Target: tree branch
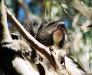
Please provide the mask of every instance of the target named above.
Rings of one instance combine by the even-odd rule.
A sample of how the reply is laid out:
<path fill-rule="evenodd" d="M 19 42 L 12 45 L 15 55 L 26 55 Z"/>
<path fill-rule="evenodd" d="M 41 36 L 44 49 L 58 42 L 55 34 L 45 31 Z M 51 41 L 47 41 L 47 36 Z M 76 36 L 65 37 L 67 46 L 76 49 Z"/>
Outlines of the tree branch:
<path fill-rule="evenodd" d="M 82 1 L 76 0 L 69 0 L 69 2 L 71 2 L 72 7 L 78 11 L 79 13 L 80 11 L 80 14 L 90 19 L 92 18 L 92 8 L 87 7 Z"/>
<path fill-rule="evenodd" d="M 7 9 L 9 8 L 6 8 L 7 13 L 8 17 L 11 22 L 17 29 L 20 33 L 27 41 L 28 42 L 29 42 L 31 47 L 32 47 L 45 56 L 51 64 L 54 69 L 58 75 L 68 74 L 67 73 L 65 69 L 65 71 L 63 70 L 62 69 L 59 63 L 55 60 L 55 56 L 52 54 L 51 53 L 49 50 L 49 48 L 45 46 L 36 40 L 32 35 L 28 33 L 20 23 L 12 14 L 13 13 L 9 13 L 11 12 Z M 63 71 L 64 71 L 64 72 L 63 73 Z"/>
<path fill-rule="evenodd" d="M 87 30 L 91 27 L 89 26 L 92 25 L 92 20 L 88 20 L 80 27 L 84 32 L 89 31 Z"/>
<path fill-rule="evenodd" d="M 54 58 L 52 54 L 51 56 L 51 54 L 48 47 L 45 46 L 40 43 L 36 40 L 35 40 L 33 36 L 28 33 L 20 23 L 12 14 L 13 13 L 9 13 L 11 12 L 6 8 L 8 17 L 11 22 L 17 29 L 24 38 L 29 42 L 32 47 L 41 53 L 48 59 L 55 70 L 59 69 L 57 68 L 59 67 Z"/>
<path fill-rule="evenodd" d="M 71 4 L 71 6 L 76 10 L 82 15 L 88 18 L 88 20 L 80 27 L 83 31 L 87 31 L 92 23 L 91 20 L 92 22 L 92 8 L 89 7 L 84 4 L 83 1 L 77 0 L 68 0 L 65 2 L 69 2 L 68 1 L 72 3 Z M 76 17 L 75 18 L 76 20 Z M 74 24 L 74 21 L 73 22 Z M 70 3 L 69 3 L 69 4 L 70 4 Z"/>
<path fill-rule="evenodd" d="M 10 35 L 10 33 L 8 29 L 7 19 L 7 15 L 4 3 L 4 0 L 2 0 L 0 4 L 2 5 L 0 6 L 1 12 L 1 16 L 0 20 L 1 18 L 0 29 L 0 36 L 1 34 L 0 39 L 0 43 L 8 42 L 12 41 L 12 39 Z"/>
<path fill-rule="evenodd" d="M 77 25 L 78 21 L 78 20 L 80 16 L 80 15 L 81 14 L 77 13 L 74 18 L 72 23 L 72 27 L 76 30 L 78 27 L 78 23 Z M 76 29 L 76 27 L 77 27 L 77 28 Z"/>

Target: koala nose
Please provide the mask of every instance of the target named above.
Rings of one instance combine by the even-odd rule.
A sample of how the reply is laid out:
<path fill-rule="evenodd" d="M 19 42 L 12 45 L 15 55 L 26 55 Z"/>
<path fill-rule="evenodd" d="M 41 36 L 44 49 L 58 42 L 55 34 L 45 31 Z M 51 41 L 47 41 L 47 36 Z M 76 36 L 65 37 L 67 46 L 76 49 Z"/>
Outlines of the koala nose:
<path fill-rule="evenodd" d="M 59 43 L 63 38 L 63 34 L 61 30 L 58 30 L 54 32 L 53 35 L 54 44 L 58 45 Z"/>

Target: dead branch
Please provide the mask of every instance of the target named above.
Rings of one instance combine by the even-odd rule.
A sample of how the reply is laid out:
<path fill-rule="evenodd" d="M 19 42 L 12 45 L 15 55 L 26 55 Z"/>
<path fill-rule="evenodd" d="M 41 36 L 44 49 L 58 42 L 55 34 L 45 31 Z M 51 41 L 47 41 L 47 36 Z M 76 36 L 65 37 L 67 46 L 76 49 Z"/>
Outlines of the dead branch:
<path fill-rule="evenodd" d="M 7 10 L 8 17 L 11 22 L 17 29 L 25 39 L 29 42 L 32 47 L 41 53 L 48 59 L 55 70 L 58 74 L 62 74 L 62 70 L 60 68 L 59 63 L 58 65 L 54 58 L 52 54 L 51 56 L 51 54 L 48 47 L 45 46 L 40 43 L 36 40 L 35 40 L 33 36 L 28 33 L 20 23 L 12 14 L 12 12 L 11 14 L 7 8 L 6 7 L 6 12 Z"/>

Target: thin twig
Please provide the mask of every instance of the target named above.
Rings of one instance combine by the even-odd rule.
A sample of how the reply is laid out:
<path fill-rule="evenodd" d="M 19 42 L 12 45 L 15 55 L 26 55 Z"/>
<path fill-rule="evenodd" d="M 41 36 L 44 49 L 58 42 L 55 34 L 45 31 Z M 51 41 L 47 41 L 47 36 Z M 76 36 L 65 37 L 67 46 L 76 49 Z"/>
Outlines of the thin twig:
<path fill-rule="evenodd" d="M 50 3 L 50 13 L 49 17 L 50 15 L 50 21 L 51 19 L 51 14 L 53 2 L 53 0 L 51 0 Z"/>
<path fill-rule="evenodd" d="M 58 4 L 60 5 L 61 11 L 62 9 L 65 14 L 66 15 L 72 20 L 73 20 L 73 16 L 72 18 L 67 11 L 62 5 L 60 0 L 58 0 Z"/>

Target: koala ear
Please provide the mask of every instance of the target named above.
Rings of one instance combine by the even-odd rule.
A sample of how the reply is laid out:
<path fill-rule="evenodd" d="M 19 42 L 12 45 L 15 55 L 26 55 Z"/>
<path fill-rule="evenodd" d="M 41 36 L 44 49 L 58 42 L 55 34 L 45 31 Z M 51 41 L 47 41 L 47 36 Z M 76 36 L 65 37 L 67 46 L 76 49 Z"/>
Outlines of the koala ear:
<path fill-rule="evenodd" d="M 11 33 L 11 36 L 13 40 L 18 40 L 19 38 L 17 34 L 13 33 Z"/>

